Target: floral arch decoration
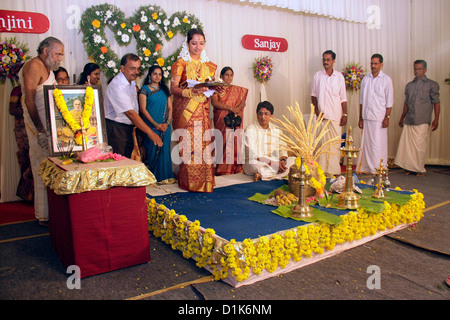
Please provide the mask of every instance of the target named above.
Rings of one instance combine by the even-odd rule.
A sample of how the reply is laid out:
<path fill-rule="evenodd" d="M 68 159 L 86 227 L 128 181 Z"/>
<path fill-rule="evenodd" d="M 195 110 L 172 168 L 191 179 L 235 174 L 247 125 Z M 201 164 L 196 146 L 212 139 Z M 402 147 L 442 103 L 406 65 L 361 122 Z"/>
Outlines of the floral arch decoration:
<path fill-rule="evenodd" d="M 141 58 L 141 69 L 145 70 L 155 64 L 161 65 L 165 78 L 169 75 L 171 66 L 176 60 L 181 49 L 181 45 L 173 54 L 163 58 L 163 40 L 170 41 L 178 32 L 185 36 L 191 28 L 203 28 L 200 20 L 193 15 L 185 12 L 177 12 L 169 17 L 163 9 L 156 5 L 148 5 L 139 7 L 131 17 L 127 18 L 121 9 L 113 5 L 107 4 L 101 4 L 89 8 L 82 13 L 80 24 L 80 29 L 83 34 L 82 40 L 88 55 L 98 65 L 109 79 L 120 72 L 120 59 L 112 49 L 105 35 L 105 28 L 109 27 L 113 33 L 115 39 L 120 46 L 126 46 L 130 44 L 133 37 L 136 41 L 136 54 Z"/>

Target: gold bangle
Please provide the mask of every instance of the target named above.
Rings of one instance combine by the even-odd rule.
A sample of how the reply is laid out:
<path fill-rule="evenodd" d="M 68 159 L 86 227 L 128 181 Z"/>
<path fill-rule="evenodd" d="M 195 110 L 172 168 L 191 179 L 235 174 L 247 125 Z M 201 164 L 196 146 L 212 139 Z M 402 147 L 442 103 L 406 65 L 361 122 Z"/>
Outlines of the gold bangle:
<path fill-rule="evenodd" d="M 182 92 L 182 96 L 186 98 L 193 98 L 194 94 L 193 95 L 192 89 L 184 89 Z"/>

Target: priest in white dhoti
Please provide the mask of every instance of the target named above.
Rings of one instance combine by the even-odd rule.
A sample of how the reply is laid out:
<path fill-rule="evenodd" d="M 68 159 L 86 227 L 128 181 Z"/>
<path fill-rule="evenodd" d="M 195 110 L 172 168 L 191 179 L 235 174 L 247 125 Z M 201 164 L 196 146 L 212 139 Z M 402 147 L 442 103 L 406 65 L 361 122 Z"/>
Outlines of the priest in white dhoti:
<path fill-rule="evenodd" d="M 345 80 L 341 72 L 333 69 L 336 58 L 336 54 L 330 50 L 326 50 L 322 56 L 322 61 L 324 69 L 316 72 L 313 78 L 311 89 L 311 99 L 315 109 L 316 116 L 323 112 L 324 118 L 323 126 L 329 119 L 328 131 L 320 143 L 324 143 L 336 137 L 342 137 L 342 126 L 345 126 L 347 122 L 347 98 L 346 93 Z M 339 143 L 330 147 L 328 152 L 322 154 L 318 159 L 318 163 L 321 167 L 327 177 L 336 176 L 341 174 Z"/>
<path fill-rule="evenodd" d="M 426 77 L 427 65 L 426 61 L 417 59 L 414 63 L 414 71 L 415 79 L 407 84 L 405 90 L 405 101 L 403 111 L 399 123 L 400 127 L 403 127 L 395 160 L 395 164 L 406 170 L 406 174 L 413 172 L 420 176 L 426 173 L 425 165 L 430 123 L 432 132 L 438 128 L 440 108 L 439 87 L 438 83 Z M 434 110 L 434 120 L 431 122 L 433 110 Z"/>
<path fill-rule="evenodd" d="M 63 58 L 64 54 L 64 46 L 61 41 L 53 37 L 48 37 L 41 42 L 37 50 L 38 56 L 32 59 L 25 64 L 21 70 L 20 79 L 23 94 L 22 99 L 22 104 L 24 106 L 24 117 L 29 143 L 29 152 L 34 182 L 34 188 L 35 192 L 34 201 L 35 215 L 41 225 L 47 225 L 48 218 L 48 208 L 46 188 L 38 174 L 40 164 L 49 154 L 48 147 L 49 139 L 49 135 L 47 131 L 47 122 L 45 108 L 43 86 L 48 85 L 52 85 L 56 82 L 53 71 L 58 69 Z"/>
<path fill-rule="evenodd" d="M 295 157 L 287 157 L 287 151 L 279 149 L 282 142 L 280 139 L 280 129 L 276 128 L 270 121 L 273 115 L 274 109 L 272 103 L 265 101 L 258 104 L 257 109 L 257 121 L 251 124 L 246 128 L 244 136 L 245 160 L 243 166 L 244 174 L 253 176 L 255 181 L 262 180 L 267 180 L 282 179 L 288 174 L 287 169 L 295 163 Z"/>
<path fill-rule="evenodd" d="M 361 84 L 360 101 L 359 128 L 363 130 L 362 136 L 361 149 L 358 159 L 356 169 L 356 173 L 368 173 L 375 174 L 381 160 L 386 164 L 388 160 L 388 130 L 390 114 L 394 103 L 392 79 L 381 70 L 383 66 L 383 57 L 379 54 L 374 54 L 371 58 L 371 73 L 364 77 Z"/>

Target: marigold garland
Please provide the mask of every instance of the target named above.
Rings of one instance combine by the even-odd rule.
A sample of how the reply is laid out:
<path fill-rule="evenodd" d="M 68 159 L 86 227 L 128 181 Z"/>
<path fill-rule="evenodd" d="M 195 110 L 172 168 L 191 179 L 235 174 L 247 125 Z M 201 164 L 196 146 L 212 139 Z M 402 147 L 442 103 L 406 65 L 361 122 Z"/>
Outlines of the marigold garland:
<path fill-rule="evenodd" d="M 304 163 L 306 174 L 310 174 L 312 175 L 310 179 L 310 186 L 315 189 L 319 198 L 323 197 L 324 196 L 326 181 L 326 177 L 323 170 L 316 160 L 312 163 L 311 164 L 311 168 L 315 168 L 312 174 L 307 164 Z M 295 163 L 298 169 L 301 165 L 301 159 L 302 158 L 298 157 L 295 159 Z M 315 172 L 315 177 L 314 175 Z"/>
<path fill-rule="evenodd" d="M 308 258 L 316 254 L 320 254 L 333 249 L 337 245 L 367 237 L 403 224 L 411 224 L 417 222 L 422 218 L 425 205 L 423 194 L 414 189 L 410 200 L 404 207 L 384 202 L 385 209 L 379 213 L 370 213 L 361 208 L 340 216 L 344 222 L 334 225 L 330 225 L 326 223 L 312 223 L 268 236 L 262 236 L 256 239 L 246 239 L 240 243 L 233 239 L 227 241 L 216 236 L 213 229 L 203 229 L 198 221 L 190 222 L 185 215 L 177 215 L 174 210 L 169 210 L 163 205 L 158 205 L 154 199 L 147 199 L 149 229 L 153 234 L 172 246 L 173 250 L 181 250 L 184 257 L 193 258 L 199 267 L 208 267 L 214 275 L 216 280 L 225 279 L 231 276 L 239 282 L 248 279 L 251 273 L 259 275 L 265 270 L 272 273 L 279 268 L 284 268 L 292 261 L 299 262 L 303 257 Z"/>
<path fill-rule="evenodd" d="M 69 111 L 61 90 L 56 87 L 53 92 L 54 99 L 59 111 L 60 111 L 62 116 L 66 123 L 75 134 L 82 129 L 79 123 L 74 119 L 72 115 Z M 81 117 L 85 129 L 90 128 L 90 118 L 94 102 L 94 92 L 92 86 L 87 86 L 86 91 L 83 111 Z M 82 135 L 76 135 L 75 141 L 77 145 L 82 145 Z"/>

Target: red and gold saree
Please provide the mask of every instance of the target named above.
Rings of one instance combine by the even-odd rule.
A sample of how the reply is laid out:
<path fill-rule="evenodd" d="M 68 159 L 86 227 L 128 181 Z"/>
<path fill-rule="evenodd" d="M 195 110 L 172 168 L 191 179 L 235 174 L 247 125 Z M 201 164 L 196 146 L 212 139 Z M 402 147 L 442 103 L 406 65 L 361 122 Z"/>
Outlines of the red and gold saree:
<path fill-rule="evenodd" d="M 218 108 L 214 108 L 214 124 L 215 128 L 221 131 L 223 139 L 223 156 L 222 163 L 218 163 L 216 169 L 216 175 L 221 175 L 234 174 L 243 172 L 242 165 L 243 159 L 241 159 L 241 163 L 239 163 L 238 154 L 241 150 L 243 137 L 242 136 L 243 132 L 240 130 L 235 132 L 226 126 L 223 118 L 228 115 L 230 111 Z M 246 100 L 248 89 L 239 86 L 231 85 L 226 87 L 224 92 L 217 95 L 219 102 L 220 102 L 228 106 L 236 107 Z M 243 109 L 238 114 L 242 120 L 241 126 L 240 126 L 235 129 L 242 129 L 243 125 Z"/>
<path fill-rule="evenodd" d="M 211 143 L 211 139 L 204 141 L 205 132 L 211 128 L 209 119 L 210 105 L 210 99 L 203 95 L 192 95 L 188 97 L 178 95 L 174 95 L 173 108 L 173 125 L 174 129 L 185 129 L 186 133 L 180 137 L 179 143 L 187 135 L 190 139 L 190 158 L 183 154 L 186 150 L 180 149 L 180 157 L 191 161 L 182 161 L 179 166 L 178 181 L 180 188 L 190 191 L 199 192 L 212 192 L 215 183 L 213 163 L 206 163 L 203 158 L 204 152 Z M 214 63 L 210 62 L 203 63 L 199 61 L 185 61 L 179 58 L 172 67 L 171 72 L 172 76 L 181 76 L 180 84 L 184 83 L 187 79 L 203 82 L 207 79 L 214 76 L 217 67 Z"/>

